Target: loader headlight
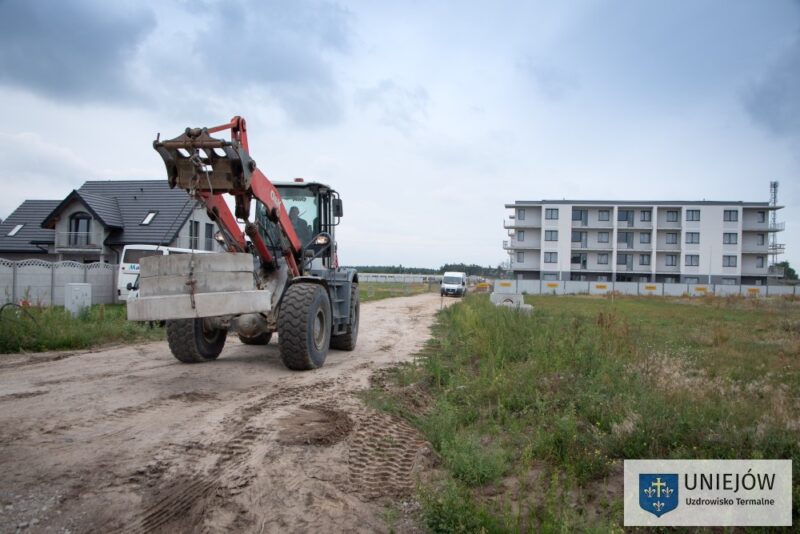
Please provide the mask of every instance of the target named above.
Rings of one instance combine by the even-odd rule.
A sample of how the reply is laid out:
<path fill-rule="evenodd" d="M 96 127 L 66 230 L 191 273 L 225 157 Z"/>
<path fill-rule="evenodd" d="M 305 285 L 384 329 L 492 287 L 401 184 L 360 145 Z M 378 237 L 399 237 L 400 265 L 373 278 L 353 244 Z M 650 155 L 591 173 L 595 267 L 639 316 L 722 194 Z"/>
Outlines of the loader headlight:
<path fill-rule="evenodd" d="M 219 231 L 215 233 L 214 238 L 216 241 L 222 245 L 226 245 L 225 239 L 222 233 L 222 232 Z"/>
<path fill-rule="evenodd" d="M 322 246 L 328 245 L 330 241 L 329 235 L 321 234 L 316 237 L 316 238 L 314 242 L 315 245 Z"/>

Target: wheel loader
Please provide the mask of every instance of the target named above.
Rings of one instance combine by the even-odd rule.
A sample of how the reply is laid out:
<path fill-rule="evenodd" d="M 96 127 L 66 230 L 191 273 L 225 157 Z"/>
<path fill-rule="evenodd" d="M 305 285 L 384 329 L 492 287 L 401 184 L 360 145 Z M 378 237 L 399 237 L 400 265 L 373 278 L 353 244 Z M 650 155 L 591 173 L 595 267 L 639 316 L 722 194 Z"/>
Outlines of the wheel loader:
<path fill-rule="evenodd" d="M 259 169 L 250 154 L 245 119 L 237 116 L 225 124 L 209 128 L 188 128 L 180 136 L 164 141 L 158 136 L 152 145 L 164 161 L 170 187 L 184 189 L 190 198 L 201 202 L 220 230 L 215 237 L 228 252 L 144 257 L 141 261 L 137 297 L 126 302 L 129 321 L 165 321 L 169 347 L 175 358 L 184 363 L 198 363 L 217 359 L 229 334 L 235 333 L 244 344 L 264 345 L 268 343 L 276 331 L 282 362 L 291 370 L 310 370 L 323 366 L 329 349 L 354 350 L 357 341 L 359 321 L 358 272 L 339 267 L 335 231 L 343 214 L 343 203 L 337 192 L 325 184 L 297 179 L 288 183 L 272 183 Z M 232 213 L 223 195 L 232 195 L 235 207 Z M 230 140 L 211 136 L 229 129 Z"/>

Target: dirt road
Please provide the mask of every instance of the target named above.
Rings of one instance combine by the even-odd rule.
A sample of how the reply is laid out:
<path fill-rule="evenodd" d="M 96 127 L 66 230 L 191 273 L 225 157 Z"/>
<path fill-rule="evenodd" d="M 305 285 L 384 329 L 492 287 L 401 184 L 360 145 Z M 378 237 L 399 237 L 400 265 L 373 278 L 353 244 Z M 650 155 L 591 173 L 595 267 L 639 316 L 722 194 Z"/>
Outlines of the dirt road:
<path fill-rule="evenodd" d="M 373 370 L 410 359 L 429 335 L 429 327 L 440 304 L 439 295 L 428 294 L 363 304 L 358 348 L 353 352 L 331 351 L 323 369 L 304 373 L 290 372 L 281 365 L 274 339 L 267 347 L 243 345 L 232 335 L 217 362 L 189 365 L 174 361 L 164 341 L 85 352 L 0 356 L 0 531 L 81 532 L 90 531 L 245 532 L 386 532 L 386 503 L 411 493 L 414 472 L 431 452 L 422 438 L 404 422 L 367 408 L 354 393 L 367 387 Z"/>

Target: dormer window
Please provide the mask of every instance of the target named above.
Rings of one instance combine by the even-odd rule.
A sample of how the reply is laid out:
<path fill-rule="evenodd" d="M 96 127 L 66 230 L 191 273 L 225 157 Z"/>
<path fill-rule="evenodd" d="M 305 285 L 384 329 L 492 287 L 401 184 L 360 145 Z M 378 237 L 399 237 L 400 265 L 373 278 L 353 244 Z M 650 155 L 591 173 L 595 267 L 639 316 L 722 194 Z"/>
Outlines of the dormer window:
<path fill-rule="evenodd" d="M 7 237 L 12 237 L 16 235 L 24 225 L 25 224 L 17 224 L 12 230 L 8 232 Z"/>
<path fill-rule="evenodd" d="M 147 214 L 144 218 L 140 224 L 141 225 L 149 225 L 157 214 L 157 211 L 151 211 L 147 213 Z"/>

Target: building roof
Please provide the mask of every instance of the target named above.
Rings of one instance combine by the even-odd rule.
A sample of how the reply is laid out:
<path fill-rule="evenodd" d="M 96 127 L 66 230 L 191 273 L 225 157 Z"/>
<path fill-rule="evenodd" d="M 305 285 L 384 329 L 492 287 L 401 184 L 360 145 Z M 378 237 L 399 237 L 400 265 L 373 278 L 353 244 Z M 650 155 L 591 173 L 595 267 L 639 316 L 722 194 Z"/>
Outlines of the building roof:
<path fill-rule="evenodd" d="M 53 230 L 41 228 L 42 221 L 59 205 L 60 200 L 26 200 L 0 224 L 0 251 L 7 252 L 46 252 L 32 243 L 45 243 L 53 241 Z M 23 225 L 12 237 L 8 235 L 17 225 Z"/>
<path fill-rule="evenodd" d="M 99 220 L 106 227 L 110 229 L 122 229 L 123 225 L 121 219 L 119 206 L 115 198 L 111 197 L 95 195 L 79 190 L 73 190 L 68 196 L 67 195 L 40 225 L 44 228 L 54 229 L 59 216 L 65 208 L 77 200 L 83 204 L 89 211 L 95 219 Z"/>
<path fill-rule="evenodd" d="M 516 201 L 512 204 L 506 204 L 505 208 L 511 208 L 523 205 L 534 205 L 557 204 L 597 206 L 615 205 L 624 206 L 680 206 L 684 205 L 699 206 L 707 205 L 710 206 L 728 206 L 776 209 L 780 209 L 784 206 L 772 206 L 767 202 L 722 201 L 710 201 L 704 200 L 698 201 L 676 200 L 669 201 L 659 200 L 570 200 L 566 199 L 558 200 L 545 200 L 520 200 Z"/>

